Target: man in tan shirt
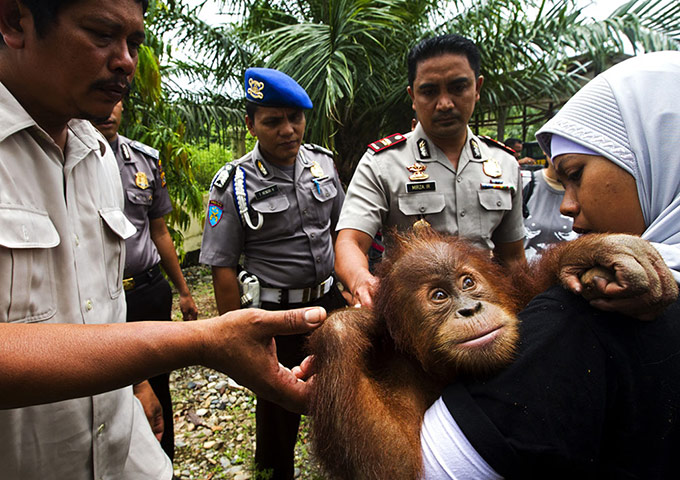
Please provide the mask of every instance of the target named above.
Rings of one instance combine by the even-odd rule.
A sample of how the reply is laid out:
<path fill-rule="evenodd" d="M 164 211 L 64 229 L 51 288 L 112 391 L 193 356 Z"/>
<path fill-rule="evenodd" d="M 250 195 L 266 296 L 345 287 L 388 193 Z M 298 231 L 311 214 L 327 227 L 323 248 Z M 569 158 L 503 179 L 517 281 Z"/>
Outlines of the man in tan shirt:
<path fill-rule="evenodd" d="M 106 118 L 125 92 L 136 68 L 138 47 L 144 39 L 143 11 L 147 1 L 125 0 L 31 1 L 0 0 L 0 30 L 5 44 L 0 47 L 0 261 L 0 462 L 2 479 L 171 479 L 172 467 L 152 433 L 139 403 L 133 398 L 131 384 L 169 370 L 197 363 L 218 369 L 263 396 L 299 411 L 304 405 L 307 384 L 278 364 L 273 343 L 273 335 L 305 332 L 319 325 L 325 316 L 323 309 L 287 312 L 238 311 L 213 319 L 190 323 L 156 322 L 125 323 L 125 303 L 122 285 L 125 241 L 135 230 L 123 214 L 123 195 L 115 160 L 87 119 Z"/>

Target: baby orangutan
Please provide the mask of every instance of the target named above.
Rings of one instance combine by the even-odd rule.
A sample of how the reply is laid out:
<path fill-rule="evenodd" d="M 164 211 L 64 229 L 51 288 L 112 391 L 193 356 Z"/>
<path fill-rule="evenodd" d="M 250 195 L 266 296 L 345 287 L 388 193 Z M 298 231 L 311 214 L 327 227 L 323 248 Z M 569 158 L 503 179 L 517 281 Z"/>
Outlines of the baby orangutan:
<path fill-rule="evenodd" d="M 578 268 L 583 272 L 596 264 L 590 257 L 593 250 L 587 242 L 554 251 L 529 274 L 525 271 L 510 275 L 490 259 L 490 254 L 461 239 L 440 235 L 428 229 L 398 237 L 379 269 L 380 285 L 374 297 L 374 310 L 352 308 L 334 313 L 310 338 L 310 351 L 314 356 L 315 381 L 310 406 L 312 418 L 311 436 L 315 453 L 325 470 L 334 478 L 357 480 L 378 479 L 402 480 L 419 478 L 421 470 L 420 429 L 425 410 L 438 398 L 445 386 L 460 377 L 488 375 L 512 361 L 518 334 L 517 314 L 535 294 L 558 282 L 559 273 L 568 274 Z M 671 292 L 663 299 L 664 306 L 677 296 L 677 286 L 664 264 L 662 268 L 663 288 Z M 606 264 L 609 269 L 619 272 L 614 264 Z M 660 283 L 651 278 L 648 283 Z"/>

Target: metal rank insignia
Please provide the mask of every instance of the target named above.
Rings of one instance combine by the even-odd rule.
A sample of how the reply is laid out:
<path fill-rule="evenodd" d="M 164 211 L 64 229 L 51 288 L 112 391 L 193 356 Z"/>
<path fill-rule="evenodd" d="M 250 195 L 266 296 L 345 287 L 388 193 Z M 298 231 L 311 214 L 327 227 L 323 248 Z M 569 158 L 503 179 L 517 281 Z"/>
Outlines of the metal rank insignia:
<path fill-rule="evenodd" d="M 326 175 L 323 169 L 320 164 L 316 161 L 313 161 L 311 166 L 310 168 L 310 172 L 315 178 L 319 178 L 327 176 Z"/>
<path fill-rule="evenodd" d="M 141 189 L 145 189 L 149 187 L 149 184 L 148 179 L 146 173 L 142 172 L 137 172 L 135 176 L 135 185 Z"/>
<path fill-rule="evenodd" d="M 405 168 L 413 173 L 409 176 L 409 180 L 414 181 L 421 181 L 425 180 L 429 178 L 428 174 L 424 173 L 427 167 L 421 163 L 417 162 L 412 165 Z"/>
<path fill-rule="evenodd" d="M 256 166 L 263 176 L 267 176 L 269 173 L 264 164 L 258 159 L 256 162 Z"/>
<path fill-rule="evenodd" d="M 486 160 L 482 163 L 483 167 L 484 174 L 492 178 L 499 178 L 502 174 L 502 170 L 500 165 L 497 160 L 493 158 Z"/>

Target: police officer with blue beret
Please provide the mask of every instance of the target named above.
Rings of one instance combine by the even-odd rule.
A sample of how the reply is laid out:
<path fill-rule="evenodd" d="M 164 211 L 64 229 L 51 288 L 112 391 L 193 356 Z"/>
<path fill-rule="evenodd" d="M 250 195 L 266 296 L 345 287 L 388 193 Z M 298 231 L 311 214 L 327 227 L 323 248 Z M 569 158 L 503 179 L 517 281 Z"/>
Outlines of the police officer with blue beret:
<path fill-rule="evenodd" d="M 330 311 L 346 305 L 333 276 L 334 252 L 334 232 L 344 197 L 331 152 L 316 145 L 302 144 L 306 122 L 304 110 L 312 108 L 312 102 L 303 88 L 289 76 L 277 70 L 265 68 L 249 68 L 245 75 L 246 105 L 246 126 L 257 142 L 253 150 L 240 159 L 226 164 L 215 176 L 212 186 L 200 257 L 201 262 L 212 266 L 215 296 L 219 314 L 242 307 L 260 306 L 265 309 L 276 310 L 319 305 Z M 256 412 L 256 462 L 258 469 L 273 471 L 273 479 L 292 479 L 294 475 L 294 451 L 300 416 L 258 397 Z M 280 362 L 287 367 L 297 366 L 304 357 L 304 335 L 276 337 L 276 346 Z"/>
<path fill-rule="evenodd" d="M 161 272 L 160 264 L 179 292 L 181 312 L 184 320 L 196 320 L 197 309 L 182 273 L 173 243 L 163 217 L 173 209 L 167 190 L 165 176 L 157 150 L 118 134 L 118 130 L 122 117 L 123 105 L 121 100 L 106 120 L 93 123 L 109 142 L 117 160 L 125 196 L 124 213 L 136 228 L 136 233 L 126 240 L 126 252 L 123 284 L 127 306 L 127 321 L 156 320 L 171 321 L 172 293 L 170 285 Z M 135 395 L 141 400 L 155 433 L 159 434 L 162 429 L 161 445 L 170 459 L 174 459 L 174 437 L 172 403 L 169 388 L 169 372 L 149 379 L 149 383 L 162 408 L 162 423 L 153 410 L 156 405 L 145 381 L 134 386 Z"/>

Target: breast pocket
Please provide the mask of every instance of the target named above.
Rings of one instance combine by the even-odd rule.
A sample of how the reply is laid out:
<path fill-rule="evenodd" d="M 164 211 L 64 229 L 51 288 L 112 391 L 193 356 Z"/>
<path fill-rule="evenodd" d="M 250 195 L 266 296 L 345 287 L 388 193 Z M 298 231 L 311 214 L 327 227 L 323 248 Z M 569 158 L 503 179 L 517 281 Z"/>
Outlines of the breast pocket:
<path fill-rule="evenodd" d="M 482 232 L 488 232 L 489 236 L 500 223 L 506 213 L 512 209 L 512 193 L 508 190 L 489 189 L 478 191 L 478 196 L 480 204 L 483 208 L 485 214 L 481 216 L 482 227 Z M 482 236 L 488 236 L 486 233 Z"/>
<path fill-rule="evenodd" d="M 111 298 L 116 298 L 121 294 L 122 290 L 123 271 L 125 262 L 125 258 L 124 241 L 135 233 L 136 229 L 119 208 L 112 207 L 100 209 L 103 248 L 105 265 L 109 291 Z"/>
<path fill-rule="evenodd" d="M 60 242 L 59 234 L 46 212 L 21 206 L 0 205 L 0 284 L 0 303 L 3 307 L 0 311 L 0 322 L 40 322 L 52 318 L 56 313 L 56 307 L 54 267 L 54 249 Z"/>
<path fill-rule="evenodd" d="M 269 197 L 258 199 L 254 199 L 251 204 L 251 208 L 255 213 L 249 212 L 251 215 L 251 222 L 255 225 L 258 220 L 257 213 L 262 214 L 264 223 L 263 228 L 260 232 L 264 232 L 267 236 L 290 235 L 294 230 L 294 224 L 293 220 L 289 218 L 289 210 L 290 204 L 288 198 L 282 194 L 278 194 Z"/>
<path fill-rule="evenodd" d="M 333 206 L 333 201 L 336 197 L 338 193 L 335 185 L 331 179 L 326 179 L 317 183 L 311 187 L 312 195 L 315 201 L 315 207 L 312 208 L 311 217 L 314 223 L 320 226 L 324 226 L 330 222 L 330 218 Z"/>
<path fill-rule="evenodd" d="M 399 209 L 402 214 L 409 216 L 434 214 L 442 212 L 445 207 L 445 199 L 444 195 L 440 193 L 423 192 L 418 193 L 400 194 L 398 198 Z"/>

